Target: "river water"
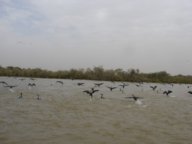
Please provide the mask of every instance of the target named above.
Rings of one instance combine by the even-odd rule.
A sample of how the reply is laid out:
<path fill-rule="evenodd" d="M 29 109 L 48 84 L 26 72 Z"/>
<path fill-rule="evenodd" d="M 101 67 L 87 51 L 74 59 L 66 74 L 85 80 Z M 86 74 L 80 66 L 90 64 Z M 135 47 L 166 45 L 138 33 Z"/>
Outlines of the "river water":
<path fill-rule="evenodd" d="M 0 77 L 0 81 L 5 81 L 10 85 L 16 85 L 17 87 L 10 89 L 4 86 L 0 82 L 0 144 L 59 144 L 140 144 L 192 144 L 192 96 L 186 92 L 192 90 L 191 85 L 182 85 L 174 84 L 174 86 L 167 84 L 159 84 L 145 83 L 137 88 L 136 83 L 126 83 L 130 85 L 125 87 L 124 91 L 120 91 L 120 81 L 115 83 L 103 81 L 103 85 L 98 88 L 99 92 L 94 93 L 92 98 L 82 91 L 92 88 L 99 81 L 73 80 L 61 80 L 64 84 L 57 83 L 58 79 L 38 79 L 32 80 L 28 78 L 24 80 L 19 80 L 22 78 L 4 77 Z M 143 98 L 138 103 L 130 98 L 125 98 L 133 95 Z M 173 90 L 170 96 L 163 95 L 163 90 Z M 111 92 L 106 86 L 113 86 L 118 87 Z M 157 84 L 157 88 L 155 92 L 149 87 Z M 37 87 L 28 87 L 28 83 L 35 83 Z M 77 82 L 83 82 L 84 86 L 78 86 Z M 21 91 L 24 97 L 19 98 Z M 41 100 L 36 99 L 38 94 Z M 103 94 L 104 99 L 99 98 Z"/>

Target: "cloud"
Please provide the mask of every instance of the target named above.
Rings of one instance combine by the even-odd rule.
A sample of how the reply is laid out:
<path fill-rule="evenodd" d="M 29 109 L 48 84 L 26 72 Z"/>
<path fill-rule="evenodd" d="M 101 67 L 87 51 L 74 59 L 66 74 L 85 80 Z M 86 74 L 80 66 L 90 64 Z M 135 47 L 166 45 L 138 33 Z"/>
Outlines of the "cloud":
<path fill-rule="evenodd" d="M 20 0 L 16 1 L 12 0 L 0 0 L 0 50 L 3 51 L 0 55 L 0 61 L 6 65 L 18 64 L 25 65 L 39 65 L 48 68 L 62 69 L 76 67 L 88 67 L 94 65 L 102 65 L 108 67 L 121 67 L 119 68 L 135 67 L 145 71 L 149 71 L 163 69 L 176 73 L 181 65 L 178 61 L 190 59 L 189 53 L 191 53 L 192 19 L 192 2 L 189 0 L 179 1 L 181 0 L 144 0 L 122 0 L 118 1 L 114 0 L 96 0 L 56 0 L 52 1 L 48 0 Z M 189 73 L 192 71 L 188 70 L 188 64 L 181 67 L 185 67 L 185 71 Z M 24 56 L 20 58 L 18 54 L 23 54 Z M 19 40 L 23 43 L 18 43 Z M 181 59 L 179 54 L 182 54 Z M 35 56 L 35 62 L 33 59 Z"/>

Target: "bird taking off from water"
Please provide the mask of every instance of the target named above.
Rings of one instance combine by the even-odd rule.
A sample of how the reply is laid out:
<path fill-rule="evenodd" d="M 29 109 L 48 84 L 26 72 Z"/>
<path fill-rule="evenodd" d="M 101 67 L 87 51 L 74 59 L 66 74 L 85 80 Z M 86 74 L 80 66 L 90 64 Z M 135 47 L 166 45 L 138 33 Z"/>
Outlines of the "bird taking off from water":
<path fill-rule="evenodd" d="M 166 91 L 164 91 L 163 94 L 166 94 L 168 97 L 171 92 L 172 94 L 172 91 L 170 90 Z"/>

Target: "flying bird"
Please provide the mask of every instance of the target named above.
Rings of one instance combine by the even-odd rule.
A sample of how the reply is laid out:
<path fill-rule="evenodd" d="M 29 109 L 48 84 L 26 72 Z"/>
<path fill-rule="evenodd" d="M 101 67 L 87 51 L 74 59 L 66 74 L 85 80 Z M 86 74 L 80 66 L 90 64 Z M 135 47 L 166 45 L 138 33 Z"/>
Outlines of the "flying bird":
<path fill-rule="evenodd" d="M 189 94 L 192 94 L 192 91 L 188 91 Z"/>
<path fill-rule="evenodd" d="M 37 85 L 34 83 L 28 83 L 28 86 L 32 87 Z"/>
<path fill-rule="evenodd" d="M 7 85 L 3 87 L 7 87 L 11 89 L 18 86 L 15 85 Z"/>
<path fill-rule="evenodd" d="M 120 86 L 124 89 L 126 85 L 127 87 L 128 85 L 124 83 L 119 85 Z"/>
<path fill-rule="evenodd" d="M 137 101 L 138 99 L 142 99 L 142 97 L 138 97 L 134 95 L 130 96 L 132 97 L 126 97 L 124 98 L 134 99 L 132 100 Z"/>
<path fill-rule="evenodd" d="M 150 86 L 150 89 L 151 87 L 153 91 L 158 87 L 156 86 Z"/>
<path fill-rule="evenodd" d="M 64 84 L 63 81 L 56 81 L 56 83 L 58 83 L 62 85 Z"/>
<path fill-rule="evenodd" d="M 110 89 L 111 92 L 114 88 L 115 89 L 118 87 L 108 87 L 110 86 L 106 87 Z"/>
<path fill-rule="evenodd" d="M 4 81 L 0 81 L 0 83 L 2 83 L 4 85 L 8 85 L 7 82 Z"/>
<path fill-rule="evenodd" d="M 95 88 L 91 88 L 91 90 L 84 90 L 83 92 L 87 93 L 87 95 L 88 93 L 90 97 L 91 95 L 91 99 L 94 93 L 100 91 L 98 90 L 93 89 Z"/>
<path fill-rule="evenodd" d="M 102 83 L 95 83 L 94 82 L 95 86 L 99 87 L 104 84 Z"/>
<path fill-rule="evenodd" d="M 76 84 L 79 86 L 80 86 L 84 85 L 84 83 L 80 83 L 80 82 Z"/>
<path fill-rule="evenodd" d="M 172 91 L 170 90 L 166 91 L 164 91 L 163 94 L 166 94 L 168 97 L 171 92 L 172 94 Z"/>

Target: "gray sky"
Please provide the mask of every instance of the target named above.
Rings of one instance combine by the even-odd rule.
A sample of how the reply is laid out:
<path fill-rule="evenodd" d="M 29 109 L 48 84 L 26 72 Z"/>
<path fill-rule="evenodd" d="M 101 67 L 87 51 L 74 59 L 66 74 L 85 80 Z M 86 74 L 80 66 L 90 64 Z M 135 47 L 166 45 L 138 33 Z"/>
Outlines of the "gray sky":
<path fill-rule="evenodd" d="M 164 70 L 172 74 L 192 74 L 192 60 L 191 56 L 192 50 L 192 0 L 0 0 L 0 66 L 17 66 L 27 68 L 40 68 L 52 70 L 67 70 L 71 68 L 92 68 L 95 66 L 102 66 L 107 69 L 112 69 L 121 68 L 125 70 L 132 68 L 137 68 L 144 72 L 154 72 Z"/>

